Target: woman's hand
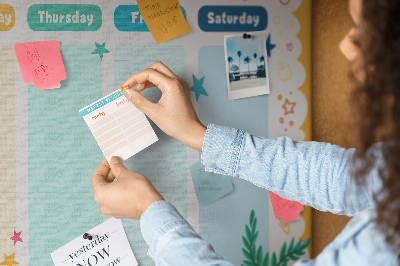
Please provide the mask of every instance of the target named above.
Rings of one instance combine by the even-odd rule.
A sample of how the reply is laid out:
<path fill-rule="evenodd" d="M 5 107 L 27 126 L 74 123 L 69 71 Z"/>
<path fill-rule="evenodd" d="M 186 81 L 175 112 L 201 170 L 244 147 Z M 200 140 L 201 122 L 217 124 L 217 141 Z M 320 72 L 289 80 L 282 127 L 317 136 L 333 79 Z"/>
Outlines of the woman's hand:
<path fill-rule="evenodd" d="M 103 214 L 112 216 L 119 219 L 126 218 L 139 219 L 145 210 L 155 201 L 164 200 L 160 193 L 155 188 L 149 180 L 144 176 L 133 172 L 126 169 L 119 157 L 112 157 L 109 165 L 106 159 L 102 160 L 95 171 L 92 177 L 92 184 L 94 192 L 94 200 L 100 205 L 100 209 Z M 116 177 L 117 181 L 113 182 Z"/>
<path fill-rule="evenodd" d="M 197 150 L 201 151 L 206 131 L 206 127 L 199 120 L 191 102 L 188 89 L 185 83 L 178 77 L 166 66 L 162 62 L 157 62 L 144 71 L 134 74 L 122 84 L 121 89 L 123 93 L 131 102 L 135 106 L 147 115 L 150 119 L 156 123 L 158 127 L 171 137 L 173 137 L 186 145 Z M 151 87 L 157 87 L 162 91 L 162 96 L 158 103 L 152 103 L 139 92 Z M 136 90 L 129 89 L 136 85 Z"/>

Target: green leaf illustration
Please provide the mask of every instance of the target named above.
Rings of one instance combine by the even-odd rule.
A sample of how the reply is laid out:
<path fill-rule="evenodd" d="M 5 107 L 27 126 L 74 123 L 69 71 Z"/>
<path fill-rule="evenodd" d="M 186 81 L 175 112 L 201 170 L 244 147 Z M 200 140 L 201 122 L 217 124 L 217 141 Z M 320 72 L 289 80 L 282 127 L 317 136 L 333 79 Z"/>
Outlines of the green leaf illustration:
<path fill-rule="evenodd" d="M 276 266 L 277 265 L 276 254 L 274 251 L 271 258 L 271 266 Z"/>
<path fill-rule="evenodd" d="M 242 251 L 244 255 L 247 259 L 251 261 L 252 259 L 252 258 L 249 252 L 246 250 L 242 248 Z"/>
<path fill-rule="evenodd" d="M 264 258 L 263 265 L 264 266 L 269 266 L 269 252 L 267 252 Z"/>
<path fill-rule="evenodd" d="M 296 244 L 293 236 L 288 246 L 286 241 L 284 242 L 280 250 L 279 259 L 274 251 L 270 257 L 268 252 L 263 256 L 263 249 L 261 245 L 257 248 L 256 243 L 259 233 L 256 229 L 257 223 L 257 218 L 253 209 L 250 214 L 249 225 L 245 225 L 245 236 L 242 236 L 242 240 L 244 247 L 242 251 L 246 259 L 243 262 L 242 266 L 286 266 L 289 260 L 295 261 L 299 259 L 299 257 L 305 254 L 305 249 L 309 246 L 311 239 L 309 238 L 303 242 L 301 238 Z"/>
<path fill-rule="evenodd" d="M 311 239 L 309 238 L 301 244 L 301 249 L 305 249 L 309 244 Z"/>
<path fill-rule="evenodd" d="M 256 261 L 256 249 L 254 245 L 253 245 L 250 253 L 251 255 L 252 261 Z"/>
<path fill-rule="evenodd" d="M 279 258 L 280 261 L 284 261 L 283 260 L 285 256 L 286 248 L 286 241 L 282 246 L 280 251 Z"/>
<path fill-rule="evenodd" d="M 263 259 L 263 250 L 262 246 L 259 246 L 258 250 L 257 251 L 257 261 L 256 261 L 258 265 L 262 265 Z"/>
<path fill-rule="evenodd" d="M 252 236 L 249 228 L 247 224 L 245 227 L 245 230 L 246 236 L 250 243 L 252 243 Z"/>
<path fill-rule="evenodd" d="M 252 225 L 252 231 L 253 235 L 256 229 L 257 222 L 257 218 L 255 218 Z"/>
<path fill-rule="evenodd" d="M 297 242 L 294 248 L 294 250 L 298 250 L 299 246 L 300 247 L 302 241 L 301 237 L 299 241 L 300 242 Z"/>
<path fill-rule="evenodd" d="M 244 245 L 247 250 L 250 250 L 250 244 L 248 240 L 243 236 L 242 237 L 242 241 Z"/>
<path fill-rule="evenodd" d="M 290 253 L 292 250 L 294 242 L 294 237 L 293 237 L 289 245 L 288 249 L 288 253 Z"/>
<path fill-rule="evenodd" d="M 245 260 L 245 261 L 242 262 L 247 266 L 256 266 L 256 264 L 255 264 L 250 261 Z"/>
<path fill-rule="evenodd" d="M 253 237 L 252 244 L 253 245 L 255 245 L 255 243 L 258 237 L 259 232 L 257 231 Z"/>

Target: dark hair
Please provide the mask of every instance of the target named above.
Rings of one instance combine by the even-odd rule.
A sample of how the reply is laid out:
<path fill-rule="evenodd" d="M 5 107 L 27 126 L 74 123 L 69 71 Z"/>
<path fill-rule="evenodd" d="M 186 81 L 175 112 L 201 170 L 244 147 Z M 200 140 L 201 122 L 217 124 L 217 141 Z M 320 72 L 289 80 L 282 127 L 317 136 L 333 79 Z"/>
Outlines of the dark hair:
<path fill-rule="evenodd" d="M 355 43 L 359 48 L 362 56 L 361 65 L 353 65 L 350 77 L 354 87 L 350 99 L 354 121 L 352 125 L 357 147 L 356 155 L 354 159 L 362 164 L 355 164 L 354 177 L 359 184 L 364 181 L 376 162 L 377 157 L 367 151 L 376 142 L 382 142 L 382 158 L 385 166 L 379 168 L 379 174 L 382 181 L 383 187 L 374 197 L 377 214 L 375 220 L 380 230 L 386 237 L 386 242 L 396 250 L 400 250 L 400 22 L 399 18 L 400 10 L 400 0 L 363 0 L 360 35 L 355 39 Z M 363 77 L 359 76 L 360 71 Z"/>

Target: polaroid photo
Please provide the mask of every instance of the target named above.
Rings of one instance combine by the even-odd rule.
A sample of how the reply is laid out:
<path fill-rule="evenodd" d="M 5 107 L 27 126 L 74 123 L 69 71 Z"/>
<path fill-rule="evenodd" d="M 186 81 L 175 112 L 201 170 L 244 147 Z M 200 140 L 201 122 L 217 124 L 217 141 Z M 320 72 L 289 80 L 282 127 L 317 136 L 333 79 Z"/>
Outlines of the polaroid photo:
<path fill-rule="evenodd" d="M 228 90 L 228 99 L 231 100 L 267 94 L 271 93 L 269 87 L 268 67 L 266 45 L 266 36 L 265 31 L 261 31 L 257 32 L 253 32 L 227 35 L 224 36 L 224 42 L 227 80 Z"/>

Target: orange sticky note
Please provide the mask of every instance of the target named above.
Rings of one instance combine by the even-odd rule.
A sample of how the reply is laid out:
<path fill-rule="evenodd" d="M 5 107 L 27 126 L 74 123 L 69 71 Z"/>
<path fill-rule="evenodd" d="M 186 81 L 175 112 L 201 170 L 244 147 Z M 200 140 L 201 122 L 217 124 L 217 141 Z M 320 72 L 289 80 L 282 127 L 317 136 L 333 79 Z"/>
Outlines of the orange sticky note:
<path fill-rule="evenodd" d="M 63 62 L 60 51 L 60 42 L 56 41 L 41 41 L 37 42 L 19 43 L 14 45 L 15 52 L 19 65 L 23 79 L 25 83 L 33 83 L 36 90 L 60 88 L 60 81 L 67 78 Z"/>
<path fill-rule="evenodd" d="M 281 219 L 286 223 L 292 222 L 299 219 L 300 217 L 300 213 L 304 210 L 304 206 L 301 203 L 293 201 L 287 200 L 277 195 L 272 192 L 269 192 L 273 209 L 274 211 L 275 216 L 277 219 Z"/>
<path fill-rule="evenodd" d="M 146 24 L 153 36 L 157 43 L 161 43 L 184 34 L 191 32 L 186 20 L 180 7 L 178 0 L 138 0 L 137 3 L 141 14 Z"/>

